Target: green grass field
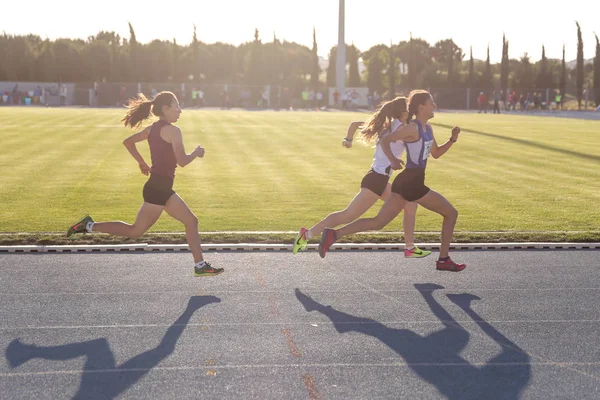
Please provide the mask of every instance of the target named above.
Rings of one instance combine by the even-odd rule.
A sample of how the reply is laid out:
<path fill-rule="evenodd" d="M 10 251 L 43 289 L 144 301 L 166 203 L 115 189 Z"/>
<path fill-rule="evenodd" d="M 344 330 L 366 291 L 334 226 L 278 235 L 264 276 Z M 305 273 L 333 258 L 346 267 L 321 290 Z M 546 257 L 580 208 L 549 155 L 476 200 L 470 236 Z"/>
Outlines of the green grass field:
<path fill-rule="evenodd" d="M 178 170 L 174 188 L 200 218 L 200 231 L 249 231 L 294 230 L 317 222 L 328 213 L 345 207 L 358 190 L 361 179 L 370 166 L 373 149 L 358 143 L 350 150 L 341 147 L 348 122 L 365 119 L 368 114 L 331 112 L 262 112 L 185 110 L 179 122 L 188 152 L 198 143 L 207 148 L 206 157 Z M 457 231 L 594 231 L 600 230 L 600 121 L 525 116 L 439 113 L 432 122 L 438 142 L 445 142 L 453 124 L 463 128 L 459 142 L 440 160 L 429 160 L 427 184 L 447 197 L 459 211 Z M 146 179 L 121 143 L 131 132 L 120 125 L 122 110 L 100 109 L 0 108 L 0 232 L 62 232 L 83 214 L 89 213 L 97 220 L 120 220 L 132 222 L 142 201 L 141 190 Z M 439 231 L 442 217 L 420 208 L 417 218 L 417 231 Z M 184 227 L 164 214 L 150 232 L 181 232 Z M 387 226 L 385 230 L 402 231 L 399 219 Z M 141 144 L 141 152 L 150 164 L 148 144 Z M 381 201 L 366 215 L 373 216 L 380 207 Z"/>

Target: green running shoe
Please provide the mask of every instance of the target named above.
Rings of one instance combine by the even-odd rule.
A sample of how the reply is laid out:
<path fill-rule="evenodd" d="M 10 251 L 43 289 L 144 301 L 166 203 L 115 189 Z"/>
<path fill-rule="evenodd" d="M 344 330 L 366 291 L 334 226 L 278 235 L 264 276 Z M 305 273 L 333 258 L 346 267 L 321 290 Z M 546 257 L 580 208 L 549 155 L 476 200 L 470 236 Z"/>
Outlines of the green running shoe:
<path fill-rule="evenodd" d="M 431 254 L 432 253 L 431 251 L 423 250 L 419 249 L 416 245 L 410 250 L 406 249 L 404 250 L 404 254 L 405 258 L 422 258 L 427 256 Z"/>
<path fill-rule="evenodd" d="M 69 237 L 76 233 L 87 233 L 87 228 L 86 230 L 87 223 L 92 222 L 94 222 L 92 218 L 88 215 L 87 214 L 84 218 L 69 228 L 67 232 L 67 237 Z"/>
<path fill-rule="evenodd" d="M 223 268 L 213 268 L 209 263 L 205 263 L 205 265 L 201 268 L 195 267 L 194 270 L 194 274 L 196 277 L 205 276 L 212 276 L 220 274 L 225 271 L 224 270 Z"/>
<path fill-rule="evenodd" d="M 296 237 L 294 243 L 292 251 L 294 255 L 299 251 L 305 251 L 307 247 L 308 241 L 305 237 L 306 232 L 308 232 L 307 228 L 302 227 Z"/>

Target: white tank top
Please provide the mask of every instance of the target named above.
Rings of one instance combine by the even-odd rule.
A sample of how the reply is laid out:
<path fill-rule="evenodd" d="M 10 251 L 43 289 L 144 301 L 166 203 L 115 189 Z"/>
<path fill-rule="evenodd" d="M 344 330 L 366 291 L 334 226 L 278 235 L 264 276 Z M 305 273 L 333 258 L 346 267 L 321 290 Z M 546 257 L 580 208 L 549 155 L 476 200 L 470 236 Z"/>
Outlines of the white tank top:
<path fill-rule="evenodd" d="M 380 174 L 390 176 L 392 173 L 391 164 L 380 145 L 380 139 L 377 143 L 372 164 L 371 169 Z M 396 158 L 400 158 L 405 149 L 405 143 L 399 140 L 391 143 L 391 151 Z M 386 130 L 382 137 L 384 137 L 395 131 L 402 123 L 396 119 L 392 120 L 391 130 Z"/>

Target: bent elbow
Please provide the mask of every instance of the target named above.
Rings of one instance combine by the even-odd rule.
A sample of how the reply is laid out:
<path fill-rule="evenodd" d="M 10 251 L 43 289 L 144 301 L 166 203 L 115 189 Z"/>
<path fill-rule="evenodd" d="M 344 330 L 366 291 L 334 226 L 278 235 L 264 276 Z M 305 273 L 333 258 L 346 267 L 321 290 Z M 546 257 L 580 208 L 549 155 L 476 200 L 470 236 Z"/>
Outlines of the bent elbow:
<path fill-rule="evenodd" d="M 135 147 L 136 145 L 134 141 L 130 140 L 130 138 L 126 138 L 128 139 L 123 140 L 123 145 L 128 149 L 136 148 Z"/>

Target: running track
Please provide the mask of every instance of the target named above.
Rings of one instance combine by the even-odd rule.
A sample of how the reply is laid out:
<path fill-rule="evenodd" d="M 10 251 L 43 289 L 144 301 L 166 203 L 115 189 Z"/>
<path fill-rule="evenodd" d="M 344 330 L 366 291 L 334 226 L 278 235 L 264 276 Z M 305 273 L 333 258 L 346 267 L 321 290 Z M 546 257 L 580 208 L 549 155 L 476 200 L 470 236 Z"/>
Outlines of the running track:
<path fill-rule="evenodd" d="M 600 399 L 600 261 L 599 250 L 456 251 L 453 258 L 470 266 L 461 273 L 438 272 L 432 266 L 434 259 L 406 260 L 396 251 L 333 251 L 323 260 L 314 252 L 293 256 L 287 252 L 208 252 L 207 260 L 227 270 L 221 277 L 192 278 L 189 253 L 150 253 L 0 254 L 0 397 L 4 399 L 122 398 L 145 399 L 401 399 L 566 399 Z"/>

